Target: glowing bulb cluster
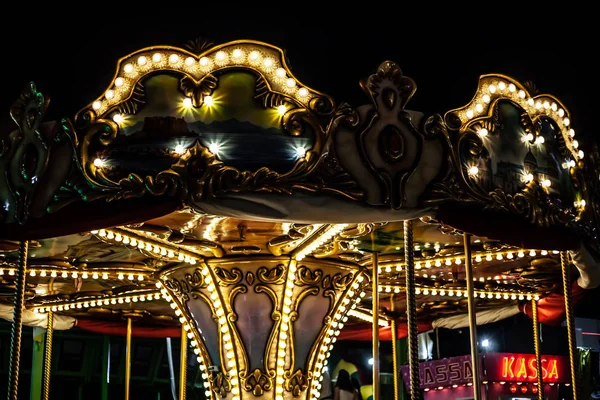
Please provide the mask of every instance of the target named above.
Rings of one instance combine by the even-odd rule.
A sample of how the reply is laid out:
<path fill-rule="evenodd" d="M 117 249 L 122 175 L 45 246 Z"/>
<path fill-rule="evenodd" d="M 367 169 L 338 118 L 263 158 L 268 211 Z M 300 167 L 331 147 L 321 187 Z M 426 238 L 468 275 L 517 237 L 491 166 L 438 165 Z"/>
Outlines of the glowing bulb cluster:
<path fill-rule="evenodd" d="M 530 293 L 497 291 L 475 290 L 473 292 L 474 298 L 504 300 L 538 300 L 540 299 L 540 295 L 535 293 Z M 415 290 L 415 295 L 448 297 L 468 297 L 468 291 L 465 289 L 448 289 L 419 286 Z M 392 293 L 398 293 L 406 291 L 406 287 L 401 285 L 379 285 L 379 292 Z"/>
<path fill-rule="evenodd" d="M 337 306 L 333 311 L 334 314 L 332 320 L 326 328 L 326 332 L 322 342 L 317 351 L 313 366 L 313 378 L 310 384 L 310 392 L 308 393 L 310 400 L 318 400 L 322 389 L 323 373 L 328 361 L 333 345 L 336 341 L 339 334 L 348 318 L 347 313 L 355 309 L 365 295 L 360 289 L 364 280 L 364 276 L 360 274 L 356 274 L 350 287 L 340 299 Z"/>
<path fill-rule="evenodd" d="M 180 261 L 192 264 L 192 265 L 196 263 L 196 259 L 194 255 L 173 246 L 164 245 L 153 240 L 144 239 L 130 235 L 118 230 L 104 229 L 92 231 L 90 232 L 104 241 L 110 241 L 115 243 L 124 245 L 131 248 L 137 248 L 138 250 L 147 252 L 159 258 L 163 258 L 167 259 Z"/>
<path fill-rule="evenodd" d="M 526 256 L 535 257 L 539 250 L 531 249 L 522 249 L 516 248 L 516 249 L 496 251 L 482 252 L 472 255 L 472 261 L 475 263 L 480 263 L 485 261 L 489 262 L 494 260 L 501 261 L 505 259 L 509 261 L 518 258 L 522 258 Z M 464 264 L 465 260 L 465 255 L 454 255 L 456 256 L 438 257 L 434 257 L 415 261 L 415 269 L 439 267 Z M 379 264 L 379 273 L 385 272 L 388 273 L 401 271 L 405 267 L 405 263 L 397 263 L 383 262 Z M 549 252 L 541 249 L 540 254 L 546 256 Z M 559 251 L 555 250 L 551 252 L 555 255 L 559 254 Z"/>
<path fill-rule="evenodd" d="M 566 144 L 575 159 L 584 159 L 584 153 L 578 150 L 578 142 L 574 140 L 575 132 L 570 126 L 571 122 L 567 110 L 561 105 L 559 101 L 551 96 L 545 95 L 531 97 L 527 91 L 521 85 L 507 77 L 503 76 L 488 75 L 480 79 L 477 93 L 469 104 L 456 112 L 463 125 L 474 119 L 483 117 L 487 115 L 491 106 L 499 99 L 508 99 L 520 106 L 533 118 L 540 117 L 549 117 L 556 122 L 563 135 Z M 528 142 L 540 145 L 545 142 L 544 137 L 540 136 L 535 137 L 530 133 L 527 138 Z M 480 129 L 477 133 L 484 138 L 488 133 L 487 129 Z"/>
<path fill-rule="evenodd" d="M 113 83 L 105 93 L 90 105 L 99 117 L 119 103 L 129 98 L 139 80 L 148 74 L 162 70 L 179 72 L 192 77 L 195 81 L 199 81 L 207 75 L 226 68 L 235 68 L 239 67 L 252 69 L 260 73 L 274 91 L 286 94 L 302 105 L 307 106 L 314 95 L 308 88 L 302 87 L 296 79 L 286 69 L 281 51 L 272 47 L 252 42 L 237 42 L 210 49 L 199 57 L 185 50 L 163 46 L 139 51 L 123 59 L 119 66 L 118 74 Z M 212 106 L 211 98 L 207 95 L 204 99 L 204 105 Z M 191 99 L 184 99 L 184 107 L 192 107 Z M 114 119 L 116 123 L 122 123 L 122 114 L 117 114 L 119 120 Z"/>
<path fill-rule="evenodd" d="M 148 278 L 148 274 L 145 272 L 124 269 L 120 270 L 111 269 L 110 271 L 106 270 L 83 270 L 65 269 L 56 267 L 54 268 L 34 268 L 28 269 L 29 275 L 32 277 L 45 277 L 69 279 L 81 279 L 106 280 L 113 279 L 135 281 L 143 281 Z M 15 275 L 15 269 L 13 268 L 6 269 L 6 273 L 11 276 Z M 0 276 L 5 275 L 5 270 L 0 267 Z"/>
<path fill-rule="evenodd" d="M 110 305 L 125 304 L 148 301 L 159 300 L 163 296 L 157 291 L 145 291 L 138 294 L 133 294 L 105 297 L 95 296 L 87 298 L 85 300 L 57 302 L 47 306 L 37 307 L 32 310 L 36 313 L 55 312 L 69 311 L 69 310 L 93 308 L 106 306 Z"/>

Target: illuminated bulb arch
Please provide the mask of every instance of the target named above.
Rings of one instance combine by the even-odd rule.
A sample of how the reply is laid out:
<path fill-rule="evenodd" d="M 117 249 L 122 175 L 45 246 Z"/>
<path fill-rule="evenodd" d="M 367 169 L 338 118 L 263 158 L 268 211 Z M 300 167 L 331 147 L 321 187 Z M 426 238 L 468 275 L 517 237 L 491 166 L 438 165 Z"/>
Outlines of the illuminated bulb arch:
<path fill-rule="evenodd" d="M 583 160 L 584 154 L 578 150 L 578 142 L 574 140 L 575 132 L 571 127 L 570 114 L 565 106 L 554 96 L 544 94 L 533 96 L 528 92 L 526 88 L 517 81 L 507 76 L 498 74 L 488 74 L 480 77 L 477 90 L 472 100 L 467 105 L 450 111 L 446 114 L 453 114 L 459 118 L 461 131 L 467 129 L 482 119 L 490 116 L 495 104 L 501 100 L 508 100 L 525 110 L 534 121 L 541 117 L 547 117 L 553 120 L 561 131 L 565 143 L 571 154 L 575 160 Z"/>
<path fill-rule="evenodd" d="M 223 70 L 231 68 L 243 68 L 255 71 L 264 78 L 271 91 L 282 95 L 301 106 L 307 107 L 314 98 L 322 98 L 326 96 L 303 85 L 294 77 L 286 63 L 283 51 L 276 47 L 262 42 L 247 40 L 239 40 L 230 42 L 208 49 L 197 55 L 187 50 L 170 46 L 160 46 L 144 48 L 129 55 L 119 60 L 116 73 L 111 83 L 105 92 L 86 107 L 92 110 L 100 118 L 111 112 L 114 108 L 131 97 L 138 82 L 149 74 L 162 71 L 172 71 L 182 73 L 198 82 L 208 75 Z"/>

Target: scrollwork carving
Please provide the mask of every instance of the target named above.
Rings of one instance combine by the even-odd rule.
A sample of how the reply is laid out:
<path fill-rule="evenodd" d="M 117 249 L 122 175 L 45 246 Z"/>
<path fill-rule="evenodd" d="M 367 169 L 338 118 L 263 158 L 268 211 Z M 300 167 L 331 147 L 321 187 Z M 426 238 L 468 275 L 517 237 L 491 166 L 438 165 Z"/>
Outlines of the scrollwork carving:
<path fill-rule="evenodd" d="M 78 144 L 76 134 L 69 120 L 63 119 L 53 124 L 44 124 L 43 120 L 49 104 L 50 100 L 37 90 L 36 85 L 32 82 L 27 85 L 11 108 L 10 114 L 19 129 L 0 139 L 0 199 L 3 205 L 0 216 L 6 223 L 17 222 L 24 225 L 30 217 L 39 217 L 45 214 L 54 197 L 70 174 L 73 167 L 73 156 Z"/>
<path fill-rule="evenodd" d="M 271 390 L 273 383 L 271 376 L 259 369 L 255 369 L 248 377 L 241 377 L 243 386 L 244 389 L 249 392 L 252 392 L 254 396 L 262 396 L 265 391 Z"/>
<path fill-rule="evenodd" d="M 270 269 L 266 267 L 260 267 L 257 271 L 257 277 L 260 282 L 267 284 L 283 284 L 285 281 L 285 276 L 284 274 L 286 269 L 283 264 L 280 264 Z"/>
<path fill-rule="evenodd" d="M 295 285 L 307 285 L 309 286 L 314 285 L 318 285 L 323 278 L 323 272 L 320 270 L 312 270 L 305 266 L 299 266 L 297 270 L 297 275 Z"/>
<path fill-rule="evenodd" d="M 299 369 L 292 373 L 290 377 L 285 380 L 285 387 L 286 391 L 291 392 L 294 397 L 299 396 L 301 392 L 305 391 L 308 387 L 308 375 L 304 373 L 301 369 Z"/>
<path fill-rule="evenodd" d="M 218 85 L 218 80 L 213 74 L 208 74 L 198 81 L 189 76 L 184 76 L 180 81 L 180 88 L 186 97 L 191 98 L 193 107 L 200 107 L 204 102 L 204 97 L 211 95 L 213 91 Z"/>
<path fill-rule="evenodd" d="M 243 279 L 243 275 L 242 271 L 238 268 L 234 268 L 228 269 L 219 267 L 215 267 L 214 270 L 216 275 L 219 279 L 219 285 L 223 286 L 227 286 L 234 285 L 238 283 Z"/>

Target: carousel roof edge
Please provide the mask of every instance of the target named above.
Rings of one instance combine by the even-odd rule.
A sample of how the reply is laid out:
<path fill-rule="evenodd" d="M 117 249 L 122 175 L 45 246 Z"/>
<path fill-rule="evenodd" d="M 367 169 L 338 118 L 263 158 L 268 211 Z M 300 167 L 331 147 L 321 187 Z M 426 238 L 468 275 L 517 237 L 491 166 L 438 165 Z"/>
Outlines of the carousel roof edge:
<path fill-rule="evenodd" d="M 481 76 L 472 101 L 441 115 L 424 116 L 406 109 L 417 87 L 392 60 L 381 63 L 374 73 L 360 83 L 370 102 L 356 109 L 304 85 L 292 74 L 281 49 L 261 42 L 243 40 L 189 50 L 170 46 L 147 47 L 120 59 L 111 85 L 73 117 L 47 124 L 44 118 L 50 100 L 31 82 L 12 106 L 11 115 L 19 129 L 2 137 L 5 149 L 0 160 L 0 218 L 4 237 L 51 236 L 52 224 L 62 218 L 88 220 L 89 224 L 74 225 L 93 229 L 105 225 L 109 210 L 127 216 L 114 221 L 116 226 L 147 212 L 149 217 L 187 206 L 203 212 L 221 203 L 232 214 L 260 215 L 267 204 L 270 219 L 303 220 L 298 204 L 322 209 L 323 219 L 341 208 L 348 220 L 368 219 L 396 221 L 458 203 L 462 210 L 479 210 L 513 216 L 519 223 L 536 227 L 542 235 L 563 231 L 593 245 L 598 242 L 600 227 L 600 156 L 596 147 L 578 143 L 567 108 L 553 96 L 535 94 L 514 79 L 498 74 Z M 469 227 L 469 214 L 452 224 L 456 228 Z M 269 203 L 281 203 L 286 212 L 276 213 Z M 497 227 L 489 226 L 489 236 L 493 236 Z M 169 106 L 158 107 L 159 99 Z"/>

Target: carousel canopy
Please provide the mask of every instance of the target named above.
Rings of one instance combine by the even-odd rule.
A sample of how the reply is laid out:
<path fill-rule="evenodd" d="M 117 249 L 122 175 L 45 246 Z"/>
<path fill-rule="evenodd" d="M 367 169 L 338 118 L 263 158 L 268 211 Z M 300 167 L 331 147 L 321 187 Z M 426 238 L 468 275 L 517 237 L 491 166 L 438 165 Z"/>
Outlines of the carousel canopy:
<path fill-rule="evenodd" d="M 240 375 L 242 391 L 301 394 L 316 375 L 295 374 L 296 370 L 320 371 L 330 342 L 370 316 L 361 304 L 369 303 L 368 270 L 373 269 L 371 253 L 377 252 L 381 297 L 393 301 L 396 310 L 405 310 L 404 220 L 414 220 L 417 320 L 427 326 L 460 326 L 467 307 L 463 236 L 470 233 L 479 322 L 489 322 L 523 311 L 523 301 L 534 299 L 550 303 L 561 291 L 560 251 L 570 251 L 580 289 L 599 285 L 600 223 L 600 153 L 582 151 L 569 111 L 558 99 L 503 75 L 482 75 L 476 87 L 463 89 L 474 96 L 467 104 L 449 104 L 444 114 L 426 115 L 408 108 L 417 86 L 393 61 L 385 61 L 360 83 L 367 104 L 355 107 L 306 86 L 293 73 L 279 47 L 243 39 L 215 46 L 198 40 L 185 48 L 159 46 L 142 49 L 119 59 L 112 81 L 102 92 L 90 94 L 88 105 L 72 117 L 46 121 L 49 99 L 33 82 L 27 85 L 10 111 L 17 129 L 2 132 L 0 195 L 1 279 L 6 307 L 11 303 L 20 241 L 29 241 L 25 323 L 44 325 L 40 313 L 55 311 L 59 327 L 94 326 L 91 321 L 119 321 L 131 317 L 140 325 L 166 328 L 186 324 L 202 365 L 216 365 L 233 376 Z M 237 378 L 211 386 L 215 393 L 241 393 Z M 404 319 L 403 311 L 381 310 L 382 326 L 391 318 Z M 301 340 L 286 354 L 289 328 Z M 227 346 L 246 349 L 243 356 L 230 356 Z"/>

